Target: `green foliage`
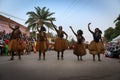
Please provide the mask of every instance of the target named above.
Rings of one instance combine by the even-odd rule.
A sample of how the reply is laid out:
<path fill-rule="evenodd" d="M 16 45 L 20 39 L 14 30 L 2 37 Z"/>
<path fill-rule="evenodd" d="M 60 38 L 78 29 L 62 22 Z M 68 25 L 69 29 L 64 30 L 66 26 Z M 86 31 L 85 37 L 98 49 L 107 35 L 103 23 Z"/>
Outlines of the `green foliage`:
<path fill-rule="evenodd" d="M 120 31 L 120 22 L 116 23 L 116 25 L 115 29 Z"/>
<path fill-rule="evenodd" d="M 53 29 L 52 24 L 51 26 L 50 20 L 53 20 L 54 22 L 55 18 L 50 16 L 54 15 L 52 14 L 56 14 L 54 12 L 50 12 L 48 8 L 47 10 L 46 7 L 41 8 L 39 7 L 35 7 L 35 11 L 36 12 L 32 11 L 25 13 L 30 16 L 29 17 L 27 21 L 26 20 L 25 24 L 28 24 L 28 28 L 32 30 L 36 30 L 38 26 L 39 27 L 42 27 L 40 26 L 44 25 L 49 28 Z"/>
<path fill-rule="evenodd" d="M 30 35 L 34 38 L 35 38 L 36 34 L 36 32 L 34 31 L 29 33 L 31 34 Z"/>
<path fill-rule="evenodd" d="M 105 29 L 105 34 L 104 35 L 107 40 L 110 41 L 114 38 L 120 35 L 120 15 L 119 15 L 114 22 L 116 26 L 114 29 L 111 27 L 109 27 L 106 31 Z"/>
<path fill-rule="evenodd" d="M 105 35 L 104 35 L 107 39 L 108 41 L 112 40 L 111 34 L 112 35 L 114 33 L 114 29 L 111 27 L 110 27 L 106 30 L 105 31 Z"/>
<path fill-rule="evenodd" d="M 55 42 L 55 39 L 53 38 L 52 37 L 51 42 Z"/>

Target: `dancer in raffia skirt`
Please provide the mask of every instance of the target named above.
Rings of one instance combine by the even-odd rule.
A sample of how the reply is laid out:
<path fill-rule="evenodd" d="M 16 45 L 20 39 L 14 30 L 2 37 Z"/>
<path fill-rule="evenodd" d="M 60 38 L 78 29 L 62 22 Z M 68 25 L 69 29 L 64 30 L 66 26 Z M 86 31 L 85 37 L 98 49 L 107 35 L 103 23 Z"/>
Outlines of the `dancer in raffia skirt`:
<path fill-rule="evenodd" d="M 45 31 L 46 31 L 45 27 L 41 26 L 41 27 L 40 31 L 38 27 L 37 26 L 38 33 L 39 31 L 38 41 L 37 39 L 36 48 L 38 52 L 39 50 L 39 60 L 41 60 L 41 53 L 43 53 L 43 60 L 45 60 L 45 52 L 47 51 L 48 47 L 47 39 Z"/>
<path fill-rule="evenodd" d="M 104 47 L 101 37 L 102 31 L 101 33 L 101 29 L 100 31 L 98 27 L 97 29 L 96 27 L 95 32 L 91 31 L 90 26 L 91 23 L 89 23 L 88 26 L 88 30 L 92 33 L 93 37 L 93 41 L 90 42 L 89 49 L 90 54 L 94 55 L 93 56 L 93 61 L 95 61 L 95 55 L 98 55 L 98 61 L 101 61 L 100 56 L 100 54 L 103 54 L 105 50 Z"/>
<path fill-rule="evenodd" d="M 76 34 L 75 32 L 70 25 L 70 28 L 76 37 L 77 39 L 77 41 L 74 46 L 73 53 L 78 57 L 78 61 L 80 56 L 80 60 L 82 60 L 82 56 L 86 55 L 85 44 L 84 45 L 85 38 L 82 36 L 83 32 L 82 30 L 78 30 Z"/>
<path fill-rule="evenodd" d="M 9 60 L 14 60 L 14 52 L 18 52 L 19 60 L 21 60 L 21 55 L 19 51 L 20 47 L 19 47 L 21 42 L 21 38 L 22 34 L 20 30 L 19 29 L 19 25 L 17 25 L 13 28 L 10 24 L 10 18 L 9 20 L 8 24 L 9 22 L 9 27 L 13 30 L 10 37 L 10 42 L 8 46 L 9 50 L 11 53 L 11 59 Z"/>
<path fill-rule="evenodd" d="M 59 26 L 59 30 L 57 30 L 57 29 L 53 23 L 51 19 L 51 22 L 54 28 L 57 33 L 57 37 L 55 41 L 55 45 L 54 48 L 56 52 L 57 50 L 57 57 L 59 61 L 59 55 L 61 51 L 61 59 L 63 60 L 64 55 L 63 57 L 64 53 L 64 52 L 67 48 L 67 45 L 66 40 L 68 36 L 62 29 L 62 26 Z M 66 35 L 66 39 L 62 38 L 65 36 L 63 35 Z"/>

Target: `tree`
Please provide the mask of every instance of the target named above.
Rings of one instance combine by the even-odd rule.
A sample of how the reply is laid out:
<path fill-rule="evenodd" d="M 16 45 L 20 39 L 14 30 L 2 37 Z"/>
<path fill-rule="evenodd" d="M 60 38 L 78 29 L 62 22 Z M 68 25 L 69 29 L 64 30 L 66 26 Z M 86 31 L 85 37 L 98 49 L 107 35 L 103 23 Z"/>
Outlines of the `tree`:
<path fill-rule="evenodd" d="M 106 30 L 105 31 L 105 35 L 104 35 L 108 41 L 111 41 L 112 39 L 111 35 L 114 33 L 114 29 L 111 27 L 110 27 Z"/>
<path fill-rule="evenodd" d="M 104 35 L 108 41 L 110 41 L 114 38 L 120 35 L 120 15 L 119 15 L 114 22 L 116 26 L 115 26 L 114 30 L 112 27 L 110 27 L 106 30 L 105 31 L 105 35 Z"/>
<path fill-rule="evenodd" d="M 29 17 L 27 21 L 26 20 L 25 24 L 28 24 L 28 28 L 32 30 L 36 30 L 38 26 L 39 27 L 42 27 L 40 26 L 44 25 L 49 28 L 53 29 L 52 24 L 51 26 L 50 20 L 53 20 L 54 22 L 55 18 L 50 16 L 54 15 L 52 14 L 56 14 L 53 12 L 49 12 L 49 9 L 46 9 L 46 7 L 41 8 L 39 7 L 35 7 L 35 11 L 36 12 L 32 11 L 25 13 L 30 16 Z"/>
<path fill-rule="evenodd" d="M 30 35 L 34 38 L 36 38 L 36 32 L 34 31 L 29 33 L 31 34 Z"/>
<path fill-rule="evenodd" d="M 120 13 L 119 16 L 114 20 L 114 24 L 116 21 L 116 23 L 120 23 Z"/>
<path fill-rule="evenodd" d="M 119 30 L 120 33 L 120 19 L 120 15 L 119 15 L 114 22 L 116 25 L 115 29 L 118 30 Z"/>
<path fill-rule="evenodd" d="M 115 29 L 115 34 L 116 32 L 115 37 L 116 37 L 120 35 L 120 13 L 119 15 L 114 22 L 116 26 Z"/>

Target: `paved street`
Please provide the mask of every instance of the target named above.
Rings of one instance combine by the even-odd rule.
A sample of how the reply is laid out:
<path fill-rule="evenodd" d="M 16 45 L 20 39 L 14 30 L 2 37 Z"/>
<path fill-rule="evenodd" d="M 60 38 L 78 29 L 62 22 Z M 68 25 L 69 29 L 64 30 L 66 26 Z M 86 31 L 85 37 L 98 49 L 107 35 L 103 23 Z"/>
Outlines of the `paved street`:
<path fill-rule="evenodd" d="M 22 60 L 20 61 L 17 56 L 15 56 L 15 60 L 11 61 L 7 61 L 9 60 L 9 57 L 4 56 L 0 56 L 0 80 L 120 80 L 120 63 L 118 63 L 118 59 L 105 58 L 102 54 L 101 57 L 102 61 L 101 62 L 97 61 L 97 55 L 96 57 L 96 61 L 93 62 L 92 59 L 92 55 L 88 54 L 87 55 L 83 57 L 83 61 L 78 61 L 76 56 L 74 55 L 73 54 L 71 50 L 66 50 L 64 56 L 64 60 L 57 60 L 57 55 L 55 51 L 48 51 L 46 54 L 46 60 L 38 60 L 38 53 L 34 54 L 33 52 L 31 55 L 26 55 L 22 56 Z"/>

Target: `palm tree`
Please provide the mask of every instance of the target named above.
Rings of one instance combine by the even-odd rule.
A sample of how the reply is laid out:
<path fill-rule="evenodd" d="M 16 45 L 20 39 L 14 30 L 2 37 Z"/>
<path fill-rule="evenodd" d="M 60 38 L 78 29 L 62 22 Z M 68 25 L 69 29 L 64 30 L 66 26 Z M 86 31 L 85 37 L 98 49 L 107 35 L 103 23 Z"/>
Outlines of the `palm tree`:
<path fill-rule="evenodd" d="M 35 7 L 35 11 L 36 12 L 32 11 L 25 13 L 30 16 L 29 17 L 27 21 L 26 20 L 25 24 L 28 24 L 28 28 L 34 30 L 38 29 L 37 28 L 37 27 L 41 27 L 42 25 L 46 25 L 44 26 L 48 27 L 48 31 L 49 33 L 49 28 L 53 29 L 52 24 L 51 26 L 50 20 L 53 20 L 54 22 L 55 18 L 50 16 L 54 15 L 52 14 L 56 14 L 53 12 L 49 12 L 49 9 L 46 9 L 46 7 L 41 8 L 39 7 Z"/>

